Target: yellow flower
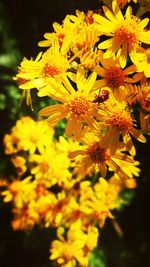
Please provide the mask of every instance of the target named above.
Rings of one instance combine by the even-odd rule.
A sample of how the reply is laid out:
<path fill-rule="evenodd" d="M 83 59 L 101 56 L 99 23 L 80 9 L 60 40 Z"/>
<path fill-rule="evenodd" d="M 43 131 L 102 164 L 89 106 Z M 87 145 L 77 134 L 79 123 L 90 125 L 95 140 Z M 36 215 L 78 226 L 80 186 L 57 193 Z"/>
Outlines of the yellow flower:
<path fill-rule="evenodd" d="M 79 206 L 78 211 L 80 211 L 80 219 L 81 217 L 84 222 L 85 219 L 85 225 L 89 223 L 89 219 L 91 224 L 98 222 L 101 228 L 102 226 L 103 228 L 106 218 L 113 218 L 111 211 L 117 207 L 121 204 L 121 200 L 119 196 L 120 191 L 122 190 L 122 186 L 120 180 L 115 178 L 116 177 L 113 177 L 107 181 L 103 178 L 100 178 L 98 182 L 92 187 L 92 186 L 89 181 L 85 181 L 81 182 L 80 187 L 80 191 Z"/>
<path fill-rule="evenodd" d="M 87 15 L 83 12 L 76 10 L 76 15 L 67 15 L 63 21 L 62 26 L 58 23 L 53 23 L 54 32 L 52 33 L 46 33 L 44 36 L 47 40 L 39 42 L 39 46 L 51 46 L 54 38 L 57 38 L 58 41 L 62 51 L 64 55 L 71 51 L 76 54 L 76 52 L 83 49 L 84 51 L 91 48 L 92 46 L 94 49 L 94 45 L 98 39 L 98 34 L 95 27 L 93 17 L 93 12 L 88 10 Z"/>
<path fill-rule="evenodd" d="M 84 167 L 86 173 L 87 168 L 91 168 L 91 171 L 95 170 L 96 172 L 99 171 L 103 177 L 105 177 L 107 173 L 107 167 L 111 167 L 112 170 L 116 173 L 117 173 L 121 180 L 125 180 L 129 178 L 127 174 L 122 170 L 121 166 L 116 163 L 114 159 L 116 158 L 125 161 L 133 163 L 134 161 L 132 157 L 118 151 L 116 151 L 115 155 L 114 153 L 112 154 L 110 149 L 109 144 L 108 144 L 104 146 L 103 138 L 100 139 L 100 138 L 92 133 L 87 133 L 83 139 L 82 138 L 83 145 L 80 146 L 80 149 L 74 151 L 69 155 L 71 158 L 80 155 L 78 159 L 78 164 Z"/>
<path fill-rule="evenodd" d="M 69 15 L 67 15 L 63 21 L 62 25 L 56 22 L 53 23 L 54 32 L 52 33 L 45 33 L 44 36 L 47 40 L 41 41 L 38 44 L 39 46 L 44 47 L 51 46 L 54 38 L 57 38 L 60 46 L 62 47 L 62 50 L 64 54 L 68 52 L 69 51 L 72 40 L 80 28 L 80 26 L 84 20 L 85 14 L 84 16 L 84 12 L 75 11 L 77 16 Z"/>
<path fill-rule="evenodd" d="M 50 259 L 53 260 L 57 260 L 57 263 L 64 267 L 71 267 L 76 266 L 77 262 L 81 267 L 87 267 L 88 265 L 88 257 L 90 252 L 96 245 L 98 236 L 98 232 L 96 228 L 97 227 L 89 226 L 88 231 L 87 233 L 82 230 L 82 225 L 80 220 L 78 220 L 78 221 L 72 224 L 69 229 L 67 235 L 67 239 L 66 241 L 62 235 L 63 233 L 62 229 L 58 228 L 58 236 L 60 240 L 54 240 L 52 243 L 50 251 L 51 253 Z"/>
<path fill-rule="evenodd" d="M 20 70 L 19 68 L 19 72 L 16 76 L 16 79 L 21 79 L 27 82 L 20 82 L 19 88 L 21 89 L 28 90 L 33 88 L 37 88 L 39 90 L 43 87 L 47 86 L 50 80 L 54 78 L 60 80 L 61 75 L 66 73 L 67 69 L 71 68 L 70 67 L 70 63 L 67 58 L 67 57 L 63 55 L 57 39 L 55 38 L 54 38 L 52 43 L 52 47 L 48 49 L 45 53 L 39 53 L 39 54 L 35 60 L 31 59 L 31 60 L 24 59 L 21 63 Z"/>
<path fill-rule="evenodd" d="M 72 86 L 68 79 L 63 79 L 64 86 L 59 84 L 55 81 L 51 86 L 49 90 L 49 96 L 63 103 L 64 104 L 59 104 L 51 106 L 45 108 L 40 111 L 40 115 L 45 116 L 49 116 L 48 121 L 50 125 L 54 125 L 60 120 L 66 117 L 68 121 L 66 127 L 66 136 L 70 136 L 74 135 L 74 138 L 79 139 L 81 135 L 83 127 L 85 123 L 91 127 L 93 126 L 94 121 L 94 117 L 96 117 L 97 113 L 96 107 L 92 100 L 93 100 L 93 96 L 91 92 L 94 87 L 94 84 L 96 80 L 96 73 L 94 72 L 86 79 L 84 75 L 84 71 L 78 71 L 76 75 L 76 83 L 77 89 Z"/>
<path fill-rule="evenodd" d="M 104 58 L 109 58 L 113 56 L 116 52 L 119 56 L 120 60 L 120 64 L 122 68 L 126 66 L 127 59 L 128 53 L 132 61 L 136 56 L 136 50 L 141 42 L 148 44 L 150 44 L 150 33 L 148 29 L 147 31 L 143 28 L 148 24 L 149 20 L 148 18 L 141 20 L 139 18 L 132 15 L 132 8 L 129 6 L 127 9 L 124 17 L 121 12 L 118 5 L 116 0 L 112 0 L 112 7 L 113 13 L 105 6 L 103 7 L 105 14 L 107 18 L 97 14 L 94 15 L 95 22 L 97 23 L 97 28 L 100 33 L 110 37 L 110 38 L 100 43 L 98 47 L 101 49 L 106 49 L 106 52 L 104 54 Z"/>
<path fill-rule="evenodd" d="M 35 179 L 40 180 L 46 183 L 48 185 L 46 186 L 51 186 L 55 184 L 57 184 L 61 186 L 66 183 L 71 179 L 71 173 L 69 172 L 70 162 L 69 158 L 68 158 L 66 153 L 62 153 L 58 152 L 55 148 L 51 146 L 51 147 L 46 149 L 41 155 L 36 154 L 32 155 L 30 155 L 29 161 L 34 164 L 32 165 L 35 167 L 31 167 L 31 173 L 35 175 Z"/>
<path fill-rule="evenodd" d="M 32 177 L 30 176 L 21 181 L 19 180 L 15 180 L 10 184 L 8 184 L 8 189 L 2 192 L 2 196 L 4 197 L 4 202 L 7 202 L 14 201 L 16 207 L 21 208 L 23 205 L 25 199 L 26 201 L 26 202 L 32 199 L 33 195 L 31 193 L 32 192 L 34 187 L 32 183 L 30 183 Z M 30 192 L 30 195 L 29 193 Z"/>
<path fill-rule="evenodd" d="M 29 72 L 29 70 L 23 67 L 24 64 L 29 63 L 29 66 L 32 66 L 33 69 L 33 65 L 38 64 L 39 61 L 41 57 L 42 53 L 39 53 L 34 62 L 32 59 L 30 61 L 25 58 L 23 60 L 20 67 L 19 68 L 19 72 L 14 79 L 19 87 L 23 89 L 23 92 L 22 94 L 20 103 L 22 102 L 22 98 L 25 97 L 26 97 L 26 104 L 31 106 L 31 109 L 33 109 L 32 106 L 32 102 L 31 98 L 30 89 L 34 87 L 28 86 L 27 88 L 27 85 L 30 80 L 28 77 L 27 72 Z M 33 77 L 33 74 L 32 75 Z M 23 88 L 22 87 L 23 85 Z"/>
<path fill-rule="evenodd" d="M 16 152 L 22 150 L 29 151 L 32 155 L 36 150 L 37 148 L 40 153 L 44 152 L 44 148 L 50 146 L 52 142 L 52 138 L 54 133 L 54 129 L 50 128 L 46 121 L 39 121 L 35 122 L 32 118 L 28 117 L 22 117 L 21 119 L 17 121 L 16 125 L 12 128 L 11 133 L 9 138 L 7 134 L 4 138 L 4 142 L 6 145 L 6 149 L 7 153 L 11 153 Z M 16 147 L 14 148 L 16 149 L 12 150 L 12 146 Z M 7 141 L 11 140 L 11 143 Z"/>
<path fill-rule="evenodd" d="M 97 81 L 97 86 L 99 85 L 100 88 L 104 86 L 107 86 L 113 90 L 115 97 L 117 97 L 117 99 L 121 99 L 122 97 L 122 91 L 124 91 L 124 87 L 126 84 L 133 83 L 137 82 L 141 78 L 141 74 L 135 74 L 132 78 L 128 75 L 134 74 L 135 73 L 136 69 L 135 65 L 132 65 L 126 68 L 121 68 L 119 61 L 119 58 L 112 58 L 104 59 L 102 55 L 101 61 L 100 62 L 102 66 L 98 65 L 94 68 L 94 70 L 98 75 L 102 77 L 102 79 Z"/>
<path fill-rule="evenodd" d="M 120 139 L 122 137 L 123 144 L 124 144 L 128 152 L 135 156 L 135 149 L 131 139 L 130 134 L 139 141 L 144 143 L 146 142 L 146 138 L 134 127 L 135 125 L 135 121 L 132 117 L 131 113 L 128 109 L 125 103 L 123 102 L 114 101 L 112 97 L 110 100 L 105 108 L 105 110 L 106 114 L 102 120 L 104 125 L 107 127 L 107 131 L 102 142 L 102 144 L 106 147 L 108 147 L 111 151 L 113 153 L 115 152 L 117 147 L 119 147 Z M 104 113 L 103 109 L 102 110 Z"/>

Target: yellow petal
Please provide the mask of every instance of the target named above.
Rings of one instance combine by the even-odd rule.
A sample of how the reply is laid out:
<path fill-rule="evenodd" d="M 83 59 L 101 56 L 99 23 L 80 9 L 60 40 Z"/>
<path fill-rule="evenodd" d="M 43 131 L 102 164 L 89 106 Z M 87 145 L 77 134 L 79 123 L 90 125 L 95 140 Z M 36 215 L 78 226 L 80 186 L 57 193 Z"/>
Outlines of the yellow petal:
<path fill-rule="evenodd" d="M 146 141 L 146 139 L 139 131 L 132 127 L 131 131 L 130 132 L 137 140 L 143 143 L 147 142 Z"/>

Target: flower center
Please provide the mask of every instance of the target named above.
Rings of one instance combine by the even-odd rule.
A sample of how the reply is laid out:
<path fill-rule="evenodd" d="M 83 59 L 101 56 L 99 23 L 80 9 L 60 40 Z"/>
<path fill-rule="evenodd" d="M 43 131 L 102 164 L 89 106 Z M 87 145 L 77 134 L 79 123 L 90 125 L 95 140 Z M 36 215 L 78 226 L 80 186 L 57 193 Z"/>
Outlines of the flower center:
<path fill-rule="evenodd" d="M 128 0 L 117 0 L 117 2 L 120 8 L 124 7 L 128 2 Z"/>
<path fill-rule="evenodd" d="M 95 144 L 88 148 L 87 153 L 90 157 L 93 162 L 96 163 L 101 163 L 101 164 L 103 163 L 110 158 L 110 154 L 109 151 L 103 148 L 102 149 L 97 141 Z"/>
<path fill-rule="evenodd" d="M 46 186 L 44 184 L 40 183 L 38 185 L 37 183 L 36 190 L 37 196 L 41 196 L 45 194 L 46 190 Z"/>
<path fill-rule="evenodd" d="M 49 77 L 57 75 L 61 73 L 60 69 L 57 68 L 57 67 L 49 65 L 50 64 L 46 64 L 44 68 L 44 72 L 45 76 L 48 76 Z"/>
<path fill-rule="evenodd" d="M 135 32 L 135 27 L 134 22 L 132 26 L 132 24 L 124 26 L 122 26 L 116 30 L 114 34 L 116 41 L 124 45 L 124 44 L 128 45 L 132 45 L 137 43 L 137 40 Z M 129 30 L 128 27 L 128 26 L 130 26 Z M 133 26 L 132 28 L 130 27 Z"/>
<path fill-rule="evenodd" d="M 90 107 L 90 103 L 82 96 L 78 97 L 75 97 L 73 101 L 72 100 L 69 106 L 69 108 L 71 115 L 72 115 L 76 117 L 83 117 L 87 115 L 88 115 L 88 114 Z"/>
<path fill-rule="evenodd" d="M 120 109 L 119 111 L 119 109 L 112 112 L 112 113 L 109 117 L 107 121 L 108 125 L 113 128 L 124 133 L 125 133 L 129 132 L 133 124 L 133 120 L 130 114 L 127 110 Z"/>
<path fill-rule="evenodd" d="M 49 168 L 49 164 L 46 162 L 41 162 L 40 166 L 38 167 L 40 167 L 40 171 L 43 173 L 46 173 L 47 172 Z"/>
<path fill-rule="evenodd" d="M 104 78 L 106 81 L 108 86 L 113 87 L 111 88 L 116 88 L 122 85 L 124 81 L 125 76 L 122 70 L 122 68 L 121 70 L 118 66 L 115 66 L 111 67 L 107 70 Z"/>

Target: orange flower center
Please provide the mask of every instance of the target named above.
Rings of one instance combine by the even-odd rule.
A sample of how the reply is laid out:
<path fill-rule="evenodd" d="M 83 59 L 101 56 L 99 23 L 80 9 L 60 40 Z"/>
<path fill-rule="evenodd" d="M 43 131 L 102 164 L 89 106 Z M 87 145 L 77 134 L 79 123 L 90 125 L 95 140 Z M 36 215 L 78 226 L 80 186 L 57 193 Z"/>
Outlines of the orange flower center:
<path fill-rule="evenodd" d="M 111 88 L 116 88 L 122 85 L 124 81 L 125 76 L 123 71 L 117 66 L 112 66 L 114 67 L 110 67 L 107 71 L 106 69 L 106 73 L 104 78 L 106 81 L 108 86 L 113 87 Z"/>
<path fill-rule="evenodd" d="M 115 129 L 124 133 L 126 133 L 130 131 L 133 124 L 133 120 L 130 114 L 127 110 L 115 110 L 109 117 L 107 121 L 107 124 L 111 127 Z"/>
<path fill-rule="evenodd" d="M 83 117 L 87 115 L 88 115 L 89 109 L 90 109 L 90 105 L 89 101 L 86 100 L 85 97 L 81 96 L 79 97 L 75 97 L 73 101 L 72 100 L 69 106 L 69 108 L 71 115 L 72 115 L 76 117 Z"/>
<path fill-rule="evenodd" d="M 87 153 L 90 157 L 93 162 L 96 163 L 102 163 L 100 164 L 106 163 L 104 162 L 110 158 L 110 154 L 108 150 L 108 149 L 101 148 L 98 142 L 95 143 L 95 144 L 88 148 Z"/>
<path fill-rule="evenodd" d="M 118 5 L 122 8 L 123 7 L 128 3 L 128 0 L 117 0 Z"/>
<path fill-rule="evenodd" d="M 42 173 L 46 173 L 47 172 L 49 168 L 49 164 L 46 162 L 41 162 L 40 166 L 40 170 Z"/>
<path fill-rule="evenodd" d="M 44 195 L 46 191 L 46 186 L 43 184 L 39 184 L 41 183 L 37 184 L 36 188 L 36 192 L 38 197 Z"/>
<path fill-rule="evenodd" d="M 130 31 L 126 25 L 126 27 L 124 26 L 123 28 L 123 26 L 119 28 L 115 31 L 114 35 L 116 40 L 116 41 L 120 43 L 121 44 L 132 45 L 137 43 L 136 32 L 135 34 L 135 29 L 134 29 Z"/>
<path fill-rule="evenodd" d="M 49 65 L 50 64 L 46 64 L 44 68 L 44 72 L 45 76 L 51 77 L 52 75 L 52 77 L 61 73 L 60 69 L 57 68 L 57 67 Z"/>

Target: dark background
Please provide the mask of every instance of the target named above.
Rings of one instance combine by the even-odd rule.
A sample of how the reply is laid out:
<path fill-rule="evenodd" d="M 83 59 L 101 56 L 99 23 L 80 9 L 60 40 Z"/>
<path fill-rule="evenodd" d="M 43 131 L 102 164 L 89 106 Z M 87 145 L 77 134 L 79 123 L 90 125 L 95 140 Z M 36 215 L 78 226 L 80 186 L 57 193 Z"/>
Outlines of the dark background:
<path fill-rule="evenodd" d="M 4 133 L 8 132 L 11 125 L 13 125 L 20 115 L 22 111 L 18 110 L 17 105 L 19 97 L 17 89 L 15 89 L 11 95 L 11 88 L 15 88 L 15 86 L 11 78 L 17 72 L 17 66 L 24 56 L 28 58 L 35 57 L 41 49 L 36 44 L 43 39 L 43 33 L 52 31 L 52 24 L 54 21 L 61 22 L 67 14 L 73 14 L 76 9 L 86 11 L 90 9 L 99 9 L 101 2 L 94 0 L 79 0 L 81 1 L 73 0 L 69 1 L 65 0 L 46 0 L 41 1 L 37 0 L 16 1 L 0 0 L 0 55 L 5 55 L 6 63 L 1 62 L 0 57 L 0 100 L 2 100 L 0 106 L 0 125 L 1 123 L 0 135 L 2 140 Z M 115 231 L 111 222 L 107 221 L 105 226 L 100 235 L 100 249 L 95 249 L 95 260 L 89 267 L 150 267 L 150 222 L 149 218 L 150 204 L 150 162 L 149 158 L 150 144 L 150 140 L 145 144 L 136 143 L 137 151 L 137 155 L 136 159 L 141 161 L 141 175 L 138 181 L 138 186 L 133 195 L 126 191 L 125 198 L 130 205 L 126 205 L 121 211 L 115 212 L 117 220 L 124 234 L 124 238 L 120 238 Z M 25 233 L 17 231 L 15 233 L 11 228 L 10 224 L 11 218 L 10 205 L 3 205 L 0 201 L 0 267 L 45 267 L 52 266 L 48 259 L 49 253 L 50 240 L 53 232 L 49 230 L 44 230 L 37 227 L 30 233 Z M 7 173 L 9 167 L 7 164 L 7 158 L 3 154 L 3 148 L 1 148 L 1 169 L 2 173 Z M 30 110 L 24 108 L 24 114 L 31 114 Z"/>

